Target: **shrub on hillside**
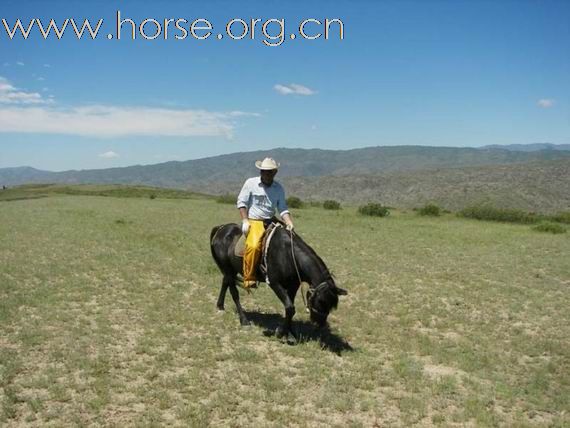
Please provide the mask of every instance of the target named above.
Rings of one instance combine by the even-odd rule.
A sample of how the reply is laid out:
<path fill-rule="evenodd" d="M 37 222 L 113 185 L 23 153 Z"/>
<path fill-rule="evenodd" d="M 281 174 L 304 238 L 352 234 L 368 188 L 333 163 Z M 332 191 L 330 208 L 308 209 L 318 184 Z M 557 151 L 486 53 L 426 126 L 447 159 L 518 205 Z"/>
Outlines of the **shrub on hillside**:
<path fill-rule="evenodd" d="M 292 196 L 288 198 L 287 199 L 286 201 L 289 208 L 302 208 L 303 206 L 303 202 L 300 198 L 293 196 Z"/>
<path fill-rule="evenodd" d="M 469 218 L 481 220 L 504 222 L 526 224 L 533 224 L 538 222 L 543 218 L 535 213 L 531 213 L 520 210 L 510 209 L 503 209 L 485 205 L 481 205 L 479 206 L 474 206 L 468 207 L 459 212 L 458 215 Z"/>
<path fill-rule="evenodd" d="M 543 222 L 536 225 L 531 228 L 536 231 L 556 234 L 565 233 L 567 229 L 563 226 L 559 224 L 550 222 Z"/>
<path fill-rule="evenodd" d="M 435 204 L 431 203 L 427 204 L 418 210 L 419 215 L 426 216 L 439 216 L 441 215 L 441 211 L 440 207 Z"/>
<path fill-rule="evenodd" d="M 229 204 L 236 204 L 236 198 L 234 195 L 228 194 L 223 194 L 225 195 L 221 195 L 216 198 L 216 202 L 220 203 Z"/>
<path fill-rule="evenodd" d="M 149 198 L 152 200 L 154 200 L 156 198 L 156 194 L 150 194 Z"/>
<path fill-rule="evenodd" d="M 570 211 L 564 211 L 566 212 L 561 212 L 557 214 L 550 217 L 550 220 L 554 221 L 559 223 L 570 224 Z"/>
<path fill-rule="evenodd" d="M 323 202 L 323 207 L 324 209 L 333 210 L 339 210 L 341 207 L 340 203 L 338 201 L 332 200 L 327 200 Z"/>
<path fill-rule="evenodd" d="M 388 208 L 378 203 L 369 203 L 359 207 L 358 212 L 363 215 L 373 216 L 384 217 L 388 216 L 390 212 Z"/>

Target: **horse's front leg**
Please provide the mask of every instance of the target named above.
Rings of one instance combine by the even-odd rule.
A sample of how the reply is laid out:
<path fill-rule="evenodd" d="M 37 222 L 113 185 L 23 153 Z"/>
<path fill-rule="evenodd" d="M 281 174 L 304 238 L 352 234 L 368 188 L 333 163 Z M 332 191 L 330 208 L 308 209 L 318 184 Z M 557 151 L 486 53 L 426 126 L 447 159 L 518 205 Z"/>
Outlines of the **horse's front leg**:
<path fill-rule="evenodd" d="M 295 314 L 295 309 L 293 301 L 290 297 L 286 290 L 280 285 L 275 283 L 270 283 L 271 287 L 282 302 L 285 308 L 285 319 L 283 324 L 276 329 L 275 333 L 278 338 L 286 337 L 288 342 L 295 343 L 297 338 L 293 332 L 292 327 L 292 319 Z"/>
<path fill-rule="evenodd" d="M 294 305 L 296 294 L 297 294 L 298 286 L 297 287 L 293 287 L 288 289 L 288 295 L 292 305 L 293 305 L 293 316 L 295 313 L 295 309 Z M 296 331 L 291 320 L 290 327 L 290 332 L 296 340 L 298 340 L 298 336 Z"/>

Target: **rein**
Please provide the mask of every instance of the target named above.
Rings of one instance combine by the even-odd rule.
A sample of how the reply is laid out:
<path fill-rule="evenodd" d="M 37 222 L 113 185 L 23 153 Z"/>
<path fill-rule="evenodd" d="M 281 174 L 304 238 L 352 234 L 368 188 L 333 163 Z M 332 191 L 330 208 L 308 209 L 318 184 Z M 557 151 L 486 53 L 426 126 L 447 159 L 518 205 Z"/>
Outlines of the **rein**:
<path fill-rule="evenodd" d="M 310 309 L 307 304 L 305 293 L 303 289 L 301 277 L 299 271 L 294 253 L 293 238 L 294 235 L 292 229 L 288 232 L 290 233 L 291 245 L 291 252 L 295 269 L 298 277 L 299 283 L 301 287 L 301 293 L 306 310 L 310 310 Z"/>

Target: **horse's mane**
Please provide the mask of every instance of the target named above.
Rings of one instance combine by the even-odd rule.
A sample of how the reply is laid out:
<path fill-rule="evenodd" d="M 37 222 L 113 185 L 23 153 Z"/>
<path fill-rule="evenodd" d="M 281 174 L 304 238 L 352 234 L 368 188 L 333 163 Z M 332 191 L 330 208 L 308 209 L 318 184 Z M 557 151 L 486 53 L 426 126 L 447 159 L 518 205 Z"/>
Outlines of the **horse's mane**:
<path fill-rule="evenodd" d="M 332 275 L 326 265 L 322 259 L 309 244 L 306 243 L 298 234 L 294 232 L 293 234 L 294 238 L 293 239 L 296 244 L 299 245 L 301 249 L 309 253 L 312 257 L 316 259 L 319 267 L 321 271 L 325 276 L 327 280 L 332 279 Z M 289 234 L 286 233 L 289 238 L 291 239 Z"/>

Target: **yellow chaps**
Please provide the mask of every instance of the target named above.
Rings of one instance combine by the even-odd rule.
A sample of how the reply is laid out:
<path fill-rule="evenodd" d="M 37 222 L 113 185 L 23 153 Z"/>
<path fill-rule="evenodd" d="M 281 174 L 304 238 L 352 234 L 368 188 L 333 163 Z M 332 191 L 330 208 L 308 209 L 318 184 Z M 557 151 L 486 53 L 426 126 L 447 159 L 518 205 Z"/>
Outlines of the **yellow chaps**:
<path fill-rule="evenodd" d="M 262 237 L 265 231 L 264 226 L 264 222 L 261 220 L 255 220 L 249 219 L 250 227 L 246 238 L 245 249 L 243 260 L 243 273 L 244 281 L 256 281 L 256 269 L 261 255 Z"/>

